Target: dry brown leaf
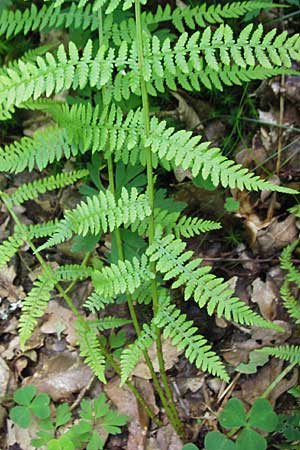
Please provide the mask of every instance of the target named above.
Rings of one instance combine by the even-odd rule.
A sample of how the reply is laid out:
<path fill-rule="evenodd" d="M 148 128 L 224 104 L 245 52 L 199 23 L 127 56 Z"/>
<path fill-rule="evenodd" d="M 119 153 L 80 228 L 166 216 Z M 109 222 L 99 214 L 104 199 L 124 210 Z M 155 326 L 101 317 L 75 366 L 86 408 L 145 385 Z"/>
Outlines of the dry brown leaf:
<path fill-rule="evenodd" d="M 165 366 L 166 370 L 170 369 L 177 363 L 179 355 L 183 352 L 178 352 L 177 348 L 172 345 L 171 339 L 162 339 L 162 352 L 164 356 Z M 151 379 L 151 375 L 148 367 L 143 357 L 132 372 L 136 376 L 145 379 Z M 150 358 L 153 364 L 155 372 L 159 372 L 159 364 L 158 362 L 156 345 L 155 342 L 150 348 L 148 352 Z"/>
<path fill-rule="evenodd" d="M 51 357 L 41 358 L 40 365 L 32 377 L 29 377 L 24 380 L 24 384 L 34 384 L 40 392 L 45 392 L 49 394 L 54 401 L 71 398 L 73 394 L 78 392 L 86 386 L 86 380 L 90 379 L 92 375 L 90 368 L 88 367 L 76 353 L 65 352 L 57 356 Z"/>
<path fill-rule="evenodd" d="M 273 283 L 268 279 L 264 283 L 259 277 L 253 281 L 252 286 L 253 289 L 251 298 L 252 302 L 257 303 L 259 307 L 261 315 L 267 320 L 271 321 L 275 319 L 276 315 L 277 305 L 277 294 L 274 289 Z"/>
<path fill-rule="evenodd" d="M 257 235 L 256 246 L 256 250 L 260 253 L 265 256 L 271 255 L 275 252 L 282 249 L 287 245 L 293 242 L 298 236 L 298 231 L 295 222 L 295 215 L 289 215 L 286 219 L 280 222 L 279 223 L 278 218 L 274 218 L 270 225 L 264 230 L 262 229 L 258 231 Z"/>
<path fill-rule="evenodd" d="M 182 450 L 183 443 L 175 432 L 171 425 L 167 425 L 167 426 L 160 428 L 158 431 L 156 438 L 150 438 L 147 443 L 146 450 Z"/>
<path fill-rule="evenodd" d="M 260 397 L 263 393 L 282 371 L 284 362 L 273 358 L 268 364 L 259 369 L 256 375 L 247 379 L 241 383 L 241 399 L 250 405 L 252 405 L 256 399 Z M 284 378 L 271 393 L 268 397 L 269 401 L 274 405 L 277 399 L 285 392 L 296 384 L 298 379 L 298 370 L 294 368 L 291 378 Z"/>
<path fill-rule="evenodd" d="M 29 428 L 25 429 L 21 428 L 10 420 L 7 420 L 7 427 L 6 444 L 8 449 L 31 450 L 37 449 L 31 445 L 31 440 L 36 437 L 37 433 L 39 430 L 38 424 L 36 421 L 32 421 Z M 45 450 L 46 447 L 41 447 L 41 450 Z"/>
<path fill-rule="evenodd" d="M 76 319 L 73 313 L 68 309 L 62 306 L 56 300 L 51 300 L 48 304 L 46 315 L 47 318 L 40 328 L 42 333 L 47 334 L 57 334 L 61 331 L 66 335 L 66 339 L 69 344 L 76 347 L 78 340 L 78 335 L 75 329 L 75 321 Z"/>
<path fill-rule="evenodd" d="M 16 277 L 16 273 L 13 266 L 6 266 L 0 270 L 0 297 L 1 299 L 5 298 L 12 302 L 17 301 L 24 298 L 25 294 L 22 288 L 18 287 L 13 284 Z"/>

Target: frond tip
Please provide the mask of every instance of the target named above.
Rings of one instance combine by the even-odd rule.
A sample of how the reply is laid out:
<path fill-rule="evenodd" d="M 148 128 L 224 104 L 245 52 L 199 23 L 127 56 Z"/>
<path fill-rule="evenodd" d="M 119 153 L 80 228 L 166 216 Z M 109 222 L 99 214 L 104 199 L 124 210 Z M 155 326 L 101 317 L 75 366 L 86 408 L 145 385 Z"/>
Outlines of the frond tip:
<path fill-rule="evenodd" d="M 219 357 L 212 349 L 205 338 L 197 333 L 198 332 L 197 328 L 193 325 L 193 321 L 186 320 L 186 314 L 182 314 L 176 307 L 175 305 L 166 305 L 162 304 L 158 314 L 154 319 L 153 323 L 158 327 L 163 329 L 163 334 L 165 338 L 171 338 L 173 344 L 180 350 L 184 350 L 186 358 L 192 363 L 195 363 L 196 367 L 208 372 L 219 377 L 225 381 L 229 382 L 229 377 L 225 370 L 224 366 Z"/>

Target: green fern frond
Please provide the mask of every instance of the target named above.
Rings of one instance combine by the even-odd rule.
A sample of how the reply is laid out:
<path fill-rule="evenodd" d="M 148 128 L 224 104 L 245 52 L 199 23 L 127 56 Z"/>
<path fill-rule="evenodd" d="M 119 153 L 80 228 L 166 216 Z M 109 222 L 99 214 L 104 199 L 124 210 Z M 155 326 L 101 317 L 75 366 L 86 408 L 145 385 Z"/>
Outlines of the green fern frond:
<path fill-rule="evenodd" d="M 291 317 L 294 319 L 296 324 L 300 324 L 300 302 L 296 300 L 296 299 L 292 293 L 289 285 L 289 281 L 285 280 L 280 290 L 280 292 L 283 304 L 286 309 Z"/>
<path fill-rule="evenodd" d="M 291 59 L 300 60 L 300 36 L 296 34 L 289 38 L 286 32 L 276 35 L 274 30 L 264 35 L 262 25 L 253 31 L 253 25 L 247 26 L 235 40 L 232 31 L 228 25 L 221 25 L 214 33 L 208 26 L 202 34 L 198 31 L 189 37 L 187 33 L 183 33 L 173 48 L 168 38 L 161 44 L 157 36 L 145 43 L 145 55 L 143 74 L 150 95 L 156 95 L 156 90 L 163 93 L 165 84 L 174 91 L 177 83 L 187 89 L 191 88 L 189 80 L 193 80 L 193 88 L 198 83 L 200 77 L 205 78 L 205 66 L 217 74 L 225 64 L 229 69 L 234 64 L 243 69 L 260 67 L 270 70 L 275 66 L 291 68 Z M 93 58 L 93 44 L 89 39 L 80 57 L 77 47 L 70 41 L 68 55 L 61 44 L 55 58 L 50 52 L 44 57 L 38 57 L 35 63 L 18 62 L 18 69 L 7 70 L 5 74 L 1 76 L 0 101 L 4 109 L 8 109 L 12 106 L 17 106 L 31 98 L 37 99 L 45 93 L 48 98 L 51 94 L 70 89 L 82 89 L 89 85 L 99 89 L 106 85 L 117 101 L 123 98 L 128 99 L 131 92 L 140 95 L 138 55 L 136 41 L 129 46 L 124 40 L 117 52 L 112 48 L 100 47 L 95 58 Z M 226 80 L 230 79 L 228 72 Z"/>
<path fill-rule="evenodd" d="M 37 323 L 38 319 L 44 315 L 48 303 L 51 298 L 51 292 L 55 287 L 56 283 L 60 281 L 67 281 L 82 280 L 92 276 L 93 272 L 93 269 L 82 265 L 68 265 L 59 267 L 53 274 L 53 277 L 49 277 L 49 273 L 43 272 L 35 282 L 34 281 L 33 287 L 27 296 L 22 302 L 22 313 L 19 322 L 19 328 L 21 348 L 24 349 L 26 342 L 30 337 Z"/>
<path fill-rule="evenodd" d="M 157 270 L 164 275 L 164 280 L 169 280 L 172 278 L 176 278 L 171 287 L 174 289 L 184 285 L 184 299 L 188 300 L 193 296 L 195 300 L 201 308 L 205 306 L 209 315 L 216 313 L 218 317 L 224 316 L 228 320 L 243 324 L 261 326 L 267 328 L 276 328 L 276 326 L 262 318 L 254 312 L 241 300 L 232 296 L 233 292 L 222 278 L 218 278 L 214 275 L 210 273 L 211 267 L 207 266 L 199 267 L 202 261 L 201 259 L 191 259 L 193 255 L 192 251 L 185 252 L 186 244 L 172 235 L 168 235 L 164 237 L 157 236 L 153 245 L 148 248 L 146 253 L 150 258 L 151 261 L 156 262 Z"/>
<path fill-rule="evenodd" d="M 92 371 L 97 377 L 101 382 L 106 383 L 105 372 L 105 367 L 106 363 L 96 331 L 93 327 L 87 329 L 80 325 L 76 325 L 79 333 L 79 338 L 78 343 L 80 351 L 80 355 L 84 358 L 85 363 L 90 367 Z"/>
<path fill-rule="evenodd" d="M 272 347 L 265 347 L 255 351 L 257 351 L 282 360 L 287 361 L 290 363 L 300 364 L 300 346 L 288 345 L 282 345 L 284 346 Z"/>
<path fill-rule="evenodd" d="M 213 221 L 209 220 L 200 219 L 196 217 L 182 216 L 176 224 L 171 228 L 166 230 L 168 234 L 173 232 L 176 237 L 184 236 L 182 237 L 190 238 L 200 234 L 209 232 L 210 231 L 217 230 L 221 228 L 221 224 Z"/>
<path fill-rule="evenodd" d="M 200 219 L 196 217 L 180 216 L 180 213 L 176 212 L 170 212 L 156 207 L 154 211 L 154 217 L 155 223 L 159 223 L 162 229 L 168 234 L 174 233 L 178 237 L 183 236 L 188 238 L 211 231 L 220 229 L 221 225 L 216 222 L 208 220 Z M 149 220 L 146 220 L 142 222 L 137 221 L 133 224 L 131 226 L 132 231 L 137 231 L 140 236 L 145 236 L 149 225 Z"/>
<path fill-rule="evenodd" d="M 146 14 L 145 21 L 148 25 L 154 25 L 163 22 L 171 22 L 177 29 L 180 33 L 184 32 L 186 27 L 192 30 L 200 28 L 205 28 L 207 25 L 223 23 L 227 19 L 237 19 L 251 12 L 261 9 L 266 9 L 276 7 L 282 7 L 282 5 L 272 3 L 271 1 L 242 1 L 238 2 L 233 2 L 225 4 L 209 5 L 203 3 L 199 6 L 193 7 L 177 8 L 172 11 L 170 5 L 168 5 L 163 9 L 160 5 L 154 14 L 150 12 Z"/>
<path fill-rule="evenodd" d="M 22 184 L 11 196 L 11 200 L 15 205 L 20 205 L 26 201 L 36 199 L 39 195 L 52 190 L 60 189 L 69 185 L 73 185 L 77 181 L 88 176 L 89 172 L 88 170 L 82 169 L 82 170 L 60 173 L 56 175 L 37 180 L 31 183 L 26 184 Z"/>
<path fill-rule="evenodd" d="M 93 284 L 97 294 L 102 296 L 104 298 L 114 298 L 120 294 L 127 292 L 132 294 L 137 288 L 141 286 L 142 282 L 153 278 L 153 275 L 149 268 L 149 262 L 145 255 L 142 255 L 141 259 L 134 257 L 132 261 L 119 261 L 117 265 L 113 264 L 104 268 L 100 271 L 95 271 L 93 275 Z"/>
<path fill-rule="evenodd" d="M 39 250 L 64 242 L 66 239 L 70 239 L 74 233 L 84 236 L 89 232 L 97 236 L 101 230 L 105 233 L 113 230 L 122 224 L 128 226 L 138 219 L 142 221 L 151 214 L 151 209 L 145 194 L 138 194 L 138 192 L 134 187 L 129 193 L 124 187 L 120 197 L 117 202 L 110 191 L 102 192 L 86 200 L 86 202 L 82 202 L 74 209 L 65 213 L 65 218 L 58 224 L 56 232 L 53 235 Z"/>
<path fill-rule="evenodd" d="M 284 306 L 288 312 L 290 316 L 294 319 L 296 323 L 300 323 L 300 303 L 294 296 L 292 292 L 292 284 L 299 288 L 300 284 L 300 273 L 299 269 L 297 269 L 292 261 L 292 255 L 295 250 L 299 245 L 299 240 L 297 240 L 286 247 L 282 252 L 280 258 L 280 265 L 282 269 L 288 271 L 284 282 L 281 288 L 280 292 Z"/>
<path fill-rule="evenodd" d="M 13 235 L 11 236 L 0 245 L 0 269 L 7 264 L 25 242 L 26 240 L 30 241 L 34 239 L 51 236 L 55 230 L 57 226 L 57 220 L 53 221 L 50 221 L 44 224 L 30 225 L 25 228 L 26 232 L 24 234 L 24 227 L 20 231 L 17 226 Z"/>
<path fill-rule="evenodd" d="M 155 333 L 153 327 L 152 328 L 148 325 L 144 324 L 143 328 L 139 337 L 122 352 L 121 357 L 120 363 L 121 369 L 121 381 L 120 386 L 124 385 L 128 379 L 141 358 L 144 352 L 151 346 L 154 341 L 155 337 Z"/>
<path fill-rule="evenodd" d="M 93 292 L 87 299 L 84 304 L 84 307 L 88 309 L 89 311 L 93 313 L 97 313 L 98 311 L 103 310 L 110 304 L 114 303 L 116 299 L 112 298 L 105 298 L 101 295 L 96 292 Z"/>
<path fill-rule="evenodd" d="M 3 148 L 0 148 L 0 165 L 1 171 L 9 173 L 19 173 L 26 169 L 32 171 L 36 166 L 41 172 L 49 164 L 60 160 L 64 157 L 69 158 L 78 154 L 78 147 L 69 143 L 68 135 L 66 131 L 55 126 L 42 130 L 38 130 L 35 134 L 33 138 L 24 137 L 20 141 L 7 145 Z"/>
<path fill-rule="evenodd" d="M 186 314 L 182 314 L 176 307 L 175 305 L 163 305 L 159 310 L 158 315 L 154 318 L 153 323 L 158 327 L 163 329 L 163 334 L 165 338 L 171 338 L 172 342 L 178 349 L 180 351 L 184 350 L 185 355 L 190 362 L 195 364 L 197 368 L 215 375 L 228 382 L 229 381 L 229 377 L 224 368 L 224 366 L 217 354 L 213 351 L 211 346 L 203 336 L 197 334 L 198 330 L 193 325 L 193 321 L 186 321 Z"/>
<path fill-rule="evenodd" d="M 294 251 L 299 245 L 300 240 L 296 240 L 296 241 L 289 245 L 283 250 L 281 255 L 280 258 L 280 265 L 282 269 L 287 271 L 287 279 L 288 281 L 296 284 L 296 285 L 300 285 L 300 273 L 299 269 L 296 268 L 292 261 L 292 255 Z"/>
<path fill-rule="evenodd" d="M 110 316 L 112 317 L 106 317 L 96 320 L 90 320 L 89 323 L 96 329 L 100 331 L 110 330 L 110 329 L 114 328 L 118 328 L 132 323 L 132 321 L 126 319 L 114 317 Z"/>
<path fill-rule="evenodd" d="M 210 176 L 213 184 L 217 186 L 220 184 L 224 187 L 253 190 L 261 190 L 266 189 L 289 193 L 293 190 L 279 186 L 276 186 L 263 180 L 247 169 L 224 156 L 219 148 L 211 148 L 209 142 L 201 142 L 201 136 L 193 136 L 192 132 L 183 130 L 177 131 L 173 128 L 166 128 L 166 121 L 159 122 L 156 118 L 152 118 L 150 134 L 146 144 L 151 147 L 152 152 L 157 153 L 160 159 L 165 159 L 172 162 L 175 166 L 181 166 L 184 170 L 191 169 L 195 178 L 200 172 L 205 180 Z"/>
<path fill-rule="evenodd" d="M 38 319 L 44 315 L 47 305 L 51 298 L 51 292 L 55 286 L 55 281 L 50 278 L 46 273 L 42 273 L 39 277 L 34 283 L 32 289 L 25 299 L 22 302 L 22 312 L 21 316 L 19 320 L 19 325 L 20 345 L 22 350 L 24 350 L 26 342 L 32 334 L 37 324 Z"/>
<path fill-rule="evenodd" d="M 18 251 L 20 247 L 24 244 L 24 239 L 17 233 L 15 233 L 6 240 L 1 243 L 0 248 L 0 268 L 3 268 L 11 259 Z"/>

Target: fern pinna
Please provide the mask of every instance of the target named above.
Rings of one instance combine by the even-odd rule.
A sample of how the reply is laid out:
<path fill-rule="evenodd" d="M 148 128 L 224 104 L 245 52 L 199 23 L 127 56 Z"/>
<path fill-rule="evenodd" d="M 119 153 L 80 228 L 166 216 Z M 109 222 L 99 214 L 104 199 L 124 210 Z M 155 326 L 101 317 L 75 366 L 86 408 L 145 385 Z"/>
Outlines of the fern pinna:
<path fill-rule="evenodd" d="M 71 41 L 66 45 L 41 46 L 2 67 L 0 73 L 0 119 L 6 120 L 18 113 L 18 109 L 39 110 L 49 118 L 48 126 L 39 130 L 31 137 L 25 137 L 0 147 L 0 168 L 4 173 L 13 175 L 25 171 L 40 172 L 47 168 L 47 175 L 1 196 L 16 223 L 14 232 L 0 247 L 0 266 L 6 265 L 27 241 L 44 269 L 24 301 L 20 322 L 21 341 L 24 347 L 54 291 L 64 298 L 78 319 L 79 346 L 81 354 L 99 379 L 104 382 L 107 358 L 121 378 L 121 383 L 127 383 L 151 417 L 155 416 L 130 381 L 135 366 L 143 354 L 150 371 L 154 385 L 171 423 L 180 435 L 182 431 L 167 379 L 161 347 L 162 335 L 167 338 L 197 367 L 227 381 L 229 377 L 221 360 L 198 329 L 173 303 L 164 286 L 172 280 L 171 289 L 182 289 L 185 301 L 194 301 L 211 314 L 246 325 L 275 326 L 263 319 L 236 297 L 223 279 L 217 277 L 190 251 L 185 250 L 186 244 L 182 239 L 220 228 L 220 223 L 182 215 L 182 207 L 156 196 L 154 169 L 171 171 L 179 167 L 225 188 L 256 190 L 272 190 L 288 194 L 294 191 L 261 178 L 224 156 L 219 148 L 214 148 L 193 132 L 176 129 L 149 112 L 149 104 L 152 98 L 168 90 L 184 89 L 190 91 L 217 89 L 295 72 L 293 62 L 300 60 L 300 35 L 274 30 L 267 31 L 260 25 L 247 24 L 238 32 L 232 26 L 233 21 L 259 9 L 281 7 L 270 1 L 245 1 L 172 9 L 169 4 L 152 11 L 141 10 L 148 0 L 85 0 L 73 1 L 53 0 L 38 7 L 35 3 L 21 8 L 4 8 L 0 18 L 0 35 L 13 40 L 17 35 L 38 32 L 47 33 L 55 29 L 85 32 L 86 36 L 80 46 Z M 75 307 L 63 286 L 65 281 L 78 281 L 90 277 L 95 289 L 83 306 L 95 313 L 126 296 L 130 314 L 137 338 L 124 349 L 119 363 L 113 358 L 100 335 L 103 330 L 125 324 L 117 318 L 104 318 L 96 325 Z M 13 206 L 36 198 L 47 191 L 93 181 L 93 187 L 85 185 L 82 190 L 85 196 L 79 204 L 49 223 L 24 226 L 15 214 Z M 80 266 L 63 266 L 54 271 L 44 262 L 43 251 L 73 238 L 93 252 L 99 240 L 107 233 L 112 233 L 112 253 L 110 259 L 103 255 L 105 266 L 97 257 L 90 260 L 89 254 Z M 134 302 L 152 303 L 153 314 L 148 324 L 139 324 Z M 56 174 L 51 173 L 51 166 L 71 159 L 76 169 Z M 155 372 L 147 351 L 152 344 L 156 344 L 161 381 Z M 162 38 L 161 25 L 178 31 L 178 39 Z M 57 99 L 65 90 L 69 94 L 64 101 Z M 290 311 L 294 310 L 294 302 L 289 302 Z M 130 249 L 129 240 L 136 245 Z"/>

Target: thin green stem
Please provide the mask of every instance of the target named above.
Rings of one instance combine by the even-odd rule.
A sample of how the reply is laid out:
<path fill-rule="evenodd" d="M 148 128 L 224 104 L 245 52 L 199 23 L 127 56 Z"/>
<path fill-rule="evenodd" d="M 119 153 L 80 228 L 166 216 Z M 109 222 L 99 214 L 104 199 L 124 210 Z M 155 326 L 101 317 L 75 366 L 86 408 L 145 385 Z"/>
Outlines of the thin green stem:
<path fill-rule="evenodd" d="M 150 134 L 150 114 L 148 93 L 146 83 L 143 75 L 144 65 L 144 55 L 143 42 L 140 0 L 135 0 L 135 14 L 137 38 L 139 65 L 142 98 L 144 125 L 144 131 L 147 138 Z M 182 436 L 184 433 L 173 398 L 172 392 L 169 385 L 166 373 L 162 350 L 161 333 L 157 327 L 156 332 L 156 338 L 157 354 L 162 382 L 165 390 L 169 405 L 168 410 L 166 411 L 171 422 L 178 434 Z M 147 172 L 147 182 L 149 202 L 152 210 L 152 213 L 149 219 L 148 238 L 150 246 L 154 241 L 155 232 L 154 209 L 155 193 L 152 154 L 150 147 L 146 148 Z M 159 305 L 158 291 L 156 277 L 152 280 L 152 292 L 153 312 L 155 316 L 158 313 Z M 150 269 L 156 276 L 156 268 L 155 263 L 151 263 Z M 171 415 L 167 413 L 170 411 Z"/>
<path fill-rule="evenodd" d="M 263 393 L 261 397 L 262 398 L 267 398 L 270 394 L 277 386 L 281 381 L 296 365 L 296 363 L 294 362 L 287 366 L 273 381 Z"/>
<path fill-rule="evenodd" d="M 158 378 L 156 374 L 151 360 L 146 350 L 143 353 L 145 360 L 150 372 L 154 385 L 164 407 L 168 411 L 169 409 L 168 402 L 162 389 Z M 127 296 L 127 302 L 129 311 L 133 324 L 136 333 L 139 338 L 141 330 L 137 317 L 132 296 L 129 293 Z M 109 184 L 109 188 L 111 192 L 116 199 L 116 192 L 114 171 L 114 167 L 113 160 L 110 154 L 107 158 L 108 172 Z M 118 256 L 119 260 L 124 261 L 125 259 L 121 234 L 119 228 L 116 228 L 113 234 L 115 238 L 117 247 Z M 103 23 L 102 8 L 100 8 L 98 13 L 99 23 L 99 44 L 103 43 L 104 39 L 103 30 Z M 102 88 L 103 98 L 104 102 L 105 91 L 105 87 Z M 169 414 L 172 414 L 171 410 Z"/>

